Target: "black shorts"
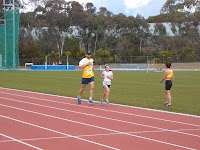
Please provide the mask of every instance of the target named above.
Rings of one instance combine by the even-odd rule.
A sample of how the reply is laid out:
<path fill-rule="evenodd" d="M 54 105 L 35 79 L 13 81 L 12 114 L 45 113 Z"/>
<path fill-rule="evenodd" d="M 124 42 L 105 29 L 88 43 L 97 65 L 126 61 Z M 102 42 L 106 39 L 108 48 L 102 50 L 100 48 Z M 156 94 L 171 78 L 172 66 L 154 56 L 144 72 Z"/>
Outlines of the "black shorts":
<path fill-rule="evenodd" d="M 94 82 L 94 76 L 90 78 L 82 78 L 82 84 L 87 84 L 91 82 Z"/>
<path fill-rule="evenodd" d="M 170 90 L 172 86 L 172 81 L 170 80 L 166 80 L 165 84 L 165 88 L 166 90 Z"/>
<path fill-rule="evenodd" d="M 111 85 L 107 85 L 109 89 L 111 86 Z M 103 89 L 104 87 L 106 85 L 103 85 Z"/>

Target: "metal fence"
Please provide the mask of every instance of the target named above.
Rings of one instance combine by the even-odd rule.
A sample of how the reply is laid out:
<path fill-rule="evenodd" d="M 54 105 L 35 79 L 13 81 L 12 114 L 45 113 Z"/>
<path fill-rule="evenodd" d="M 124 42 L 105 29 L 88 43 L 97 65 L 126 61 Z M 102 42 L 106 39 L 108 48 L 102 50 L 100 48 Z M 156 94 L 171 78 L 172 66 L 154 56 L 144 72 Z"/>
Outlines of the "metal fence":
<path fill-rule="evenodd" d="M 102 65 L 107 63 L 118 64 L 157 64 L 164 63 L 167 61 L 174 63 L 185 63 L 200 62 L 200 55 L 189 56 L 173 55 L 171 56 L 133 56 L 119 57 L 115 57 L 111 60 L 113 61 L 106 61 L 104 60 L 109 60 L 104 57 L 100 58 L 105 61 L 100 61 L 101 63 L 98 62 L 99 58 L 97 60 L 94 56 L 93 58 L 95 62 L 95 65 Z M 47 63 L 49 65 L 60 65 L 58 64 L 66 65 L 68 59 L 69 64 L 72 65 L 78 65 L 78 64 L 81 59 L 76 59 L 69 57 L 67 60 L 67 57 L 55 58 L 47 57 Z M 46 59 L 46 58 L 21 58 L 20 60 L 19 58 L 20 66 L 20 67 L 24 67 L 25 65 L 25 63 L 32 63 L 35 65 L 45 65 Z"/>
<path fill-rule="evenodd" d="M 174 63 L 196 62 L 200 62 L 200 55 L 195 55 L 191 56 L 187 55 L 172 55 L 170 56 L 133 56 L 119 57 L 114 59 L 114 63 L 150 63 L 148 62 L 153 63 L 165 63 L 167 61 Z"/>

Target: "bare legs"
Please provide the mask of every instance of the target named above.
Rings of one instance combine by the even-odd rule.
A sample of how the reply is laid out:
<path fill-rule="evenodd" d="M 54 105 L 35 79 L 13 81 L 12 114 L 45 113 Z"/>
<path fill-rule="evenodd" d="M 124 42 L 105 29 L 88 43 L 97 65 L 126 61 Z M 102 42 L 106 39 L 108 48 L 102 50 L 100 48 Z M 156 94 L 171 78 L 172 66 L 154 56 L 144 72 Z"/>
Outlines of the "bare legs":
<path fill-rule="evenodd" d="M 171 97 L 170 90 L 165 90 L 166 104 L 167 102 L 170 106 L 171 104 Z"/>
<path fill-rule="evenodd" d="M 81 88 L 80 88 L 78 97 L 81 97 L 82 94 L 85 89 L 86 85 L 84 84 L 82 84 Z"/>
<path fill-rule="evenodd" d="M 94 82 L 90 82 L 90 97 L 88 97 L 92 100 L 93 95 L 94 91 Z"/>
<path fill-rule="evenodd" d="M 90 94 L 89 99 L 93 100 L 92 99 L 94 91 L 94 82 L 90 82 Z M 81 96 L 86 87 L 86 84 L 82 84 L 80 89 L 79 92 L 78 97 L 82 97 Z"/>
<path fill-rule="evenodd" d="M 103 103 L 104 98 L 106 98 L 107 105 L 108 103 L 109 105 L 109 101 L 108 101 L 110 90 L 106 84 L 104 87 L 104 91 L 101 101 L 102 105 Z"/>

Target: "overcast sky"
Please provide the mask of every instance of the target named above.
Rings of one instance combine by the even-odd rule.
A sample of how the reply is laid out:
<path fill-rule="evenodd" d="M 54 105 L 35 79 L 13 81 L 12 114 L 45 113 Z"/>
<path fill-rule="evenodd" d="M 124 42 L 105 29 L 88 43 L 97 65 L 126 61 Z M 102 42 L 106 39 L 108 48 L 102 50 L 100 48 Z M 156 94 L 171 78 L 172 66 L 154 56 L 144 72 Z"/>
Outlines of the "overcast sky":
<path fill-rule="evenodd" d="M 82 4 L 84 4 L 88 2 L 92 2 L 97 9 L 97 11 L 99 7 L 106 7 L 107 9 L 115 14 L 123 13 L 124 14 L 127 16 L 133 16 L 137 15 L 137 13 L 141 14 L 143 17 L 147 18 L 150 16 L 154 16 L 159 14 L 162 7 L 165 3 L 168 0 L 75 0 Z"/>
<path fill-rule="evenodd" d="M 168 0 L 74 0 L 74 1 L 78 1 L 79 3 L 84 5 L 85 4 L 88 2 L 92 2 L 97 9 L 98 12 L 100 7 L 106 7 L 107 9 L 115 14 L 123 13 L 124 14 L 127 16 L 136 16 L 138 13 L 147 19 L 150 16 L 155 16 L 159 14 L 162 7 L 165 3 Z M 33 12 L 33 7 L 29 6 L 26 6 L 29 11 L 32 10 Z M 22 0 L 26 2 L 28 0 Z M 73 0 L 65 0 L 67 1 L 71 1 Z"/>

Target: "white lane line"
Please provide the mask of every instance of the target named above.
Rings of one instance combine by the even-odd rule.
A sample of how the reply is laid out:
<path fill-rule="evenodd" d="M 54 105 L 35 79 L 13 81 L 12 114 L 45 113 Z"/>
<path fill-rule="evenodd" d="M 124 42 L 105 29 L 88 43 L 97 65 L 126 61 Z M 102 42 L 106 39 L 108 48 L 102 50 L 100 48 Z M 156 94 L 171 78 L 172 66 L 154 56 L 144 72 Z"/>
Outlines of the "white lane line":
<path fill-rule="evenodd" d="M 170 120 L 158 118 L 152 117 L 141 115 L 140 115 L 129 113 L 118 111 L 111 110 L 99 108 L 93 107 L 89 107 L 87 106 L 74 104 L 62 102 L 50 100 L 42 98 L 38 98 L 29 96 L 25 96 L 16 94 L 12 94 L 4 92 L 0 92 L 0 93 L 4 93 L 5 94 L 17 96 L 22 97 L 34 99 L 46 101 L 50 102 L 63 104 L 68 105 L 79 107 L 81 107 L 91 109 L 103 111 L 115 113 L 126 115 L 139 117 L 151 119 L 156 120 L 162 121 L 175 123 L 180 124 L 188 125 L 198 127 L 200 127 L 200 125 L 193 124 L 184 122 Z M 198 117 L 197 119 L 199 119 Z"/>
<path fill-rule="evenodd" d="M 200 129 L 180 129 L 178 130 L 176 131 L 191 131 L 200 130 Z"/>
<path fill-rule="evenodd" d="M 125 105 L 110 103 L 110 105 L 124 107 L 134 109 L 139 109 L 147 111 L 159 112 L 162 113 L 171 114 L 187 117 L 193 117 L 199 119 L 200 117 L 200 116 L 189 114 L 179 113 L 167 111 L 154 109 L 140 107 Z M 23 93 L 35 94 L 39 95 L 48 96 L 59 98 L 63 98 L 68 99 L 77 100 L 77 98 L 72 97 L 62 96 L 50 94 L 43 93 L 30 91 L 21 90 L 8 88 L 0 87 L 0 89 L 6 90 L 9 91 L 15 91 Z M 83 101 L 87 101 L 89 100 L 84 100 L 83 98 Z M 99 103 L 98 101 L 97 103 Z"/>
<path fill-rule="evenodd" d="M 65 109 L 54 107 L 49 106 L 45 105 L 35 104 L 37 103 L 26 102 L 18 100 L 16 100 L 8 98 L 0 97 L 1 99 L 5 99 L 9 101 L 14 101 L 16 102 L 28 104 L 42 107 L 53 109 L 64 111 L 72 113 L 74 113 L 82 115 L 90 116 L 98 118 L 110 120 L 124 123 L 140 126 L 151 128 L 155 129 L 162 130 L 166 131 L 171 132 L 182 134 L 190 136 L 199 137 L 200 139 L 200 136 L 198 135 L 182 132 L 174 130 L 167 129 L 153 126 L 142 124 L 132 122 L 116 119 L 111 118 L 107 117 L 99 116 L 91 114 L 75 111 L 73 111 Z"/>
<path fill-rule="evenodd" d="M 77 137 L 92 137 L 103 136 L 118 135 L 123 135 L 120 133 L 106 133 L 108 134 L 104 133 L 106 134 L 97 134 L 83 135 L 77 135 Z M 61 136 L 63 137 L 53 137 L 43 138 L 39 138 L 25 139 L 19 139 L 22 141 L 32 141 L 43 140 L 56 139 L 69 138 L 71 137 L 65 137 Z M 143 131 L 139 132 L 123 132 L 126 133 L 136 133 L 134 134 L 139 133 L 144 133 L 159 132 L 164 132 L 162 131 Z M 0 143 L 4 143 L 11 142 L 14 140 L 4 140 L 0 141 Z"/>
<path fill-rule="evenodd" d="M 77 139 L 83 141 L 91 143 L 97 145 L 111 149 L 115 150 L 119 150 L 119 149 L 109 146 L 95 142 L 81 138 L 79 138 L 79 137 L 68 134 L 62 132 L 47 128 L 37 125 L 23 121 L 9 117 L 8 116 L 0 115 L 0 117 L 4 118 L 18 122 L 28 125 L 42 129 L 52 132 L 65 136 L 66 136 Z"/>
<path fill-rule="evenodd" d="M 56 137 L 40 138 L 24 139 L 20 139 L 18 140 L 25 141 L 32 141 L 45 140 L 58 139 L 71 138 L 69 137 L 64 136 L 66 137 L 61 136 L 63 137 Z M 115 135 L 119 135 L 122 133 L 110 133 L 106 134 L 98 134 L 82 135 L 77 135 L 77 137 L 90 137 L 105 136 Z M 126 133 L 134 134 L 149 133 L 163 133 L 167 131 L 162 130 L 158 130 L 156 131 L 146 131 L 130 132 L 123 132 Z M 180 129 L 175 131 L 191 131 L 191 130 L 193 131 L 200 130 L 200 129 Z M 4 140 L 0 141 L 0 143 L 14 142 L 12 141 L 14 140 Z"/>
<path fill-rule="evenodd" d="M 162 141 L 149 138 L 141 136 L 131 134 L 115 130 L 107 128 L 105 128 L 97 126 L 84 123 L 80 122 L 67 119 L 63 118 L 50 115 L 42 113 L 31 111 L 24 109 L 19 108 L 6 105 L 0 104 L 0 106 L 4 106 L 5 107 L 14 109 L 23 111 L 32 113 L 48 117 L 57 119 L 69 122 L 73 122 L 74 123 L 83 125 L 96 128 L 105 130 L 117 133 L 122 133 L 120 134 L 128 135 L 130 136 L 139 138 L 151 141 L 154 141 L 155 142 L 164 144 L 176 147 L 178 147 L 186 149 L 195 150 L 195 149 L 179 145 L 175 144 Z"/>
<path fill-rule="evenodd" d="M 39 150 L 44 150 L 42 149 L 37 147 L 30 144 L 24 142 L 20 140 L 14 138 L 1 133 L 0 134 L 0 135 L 7 138 L 12 139 L 12 141 L 18 142 L 25 145 L 33 148 Z"/>

